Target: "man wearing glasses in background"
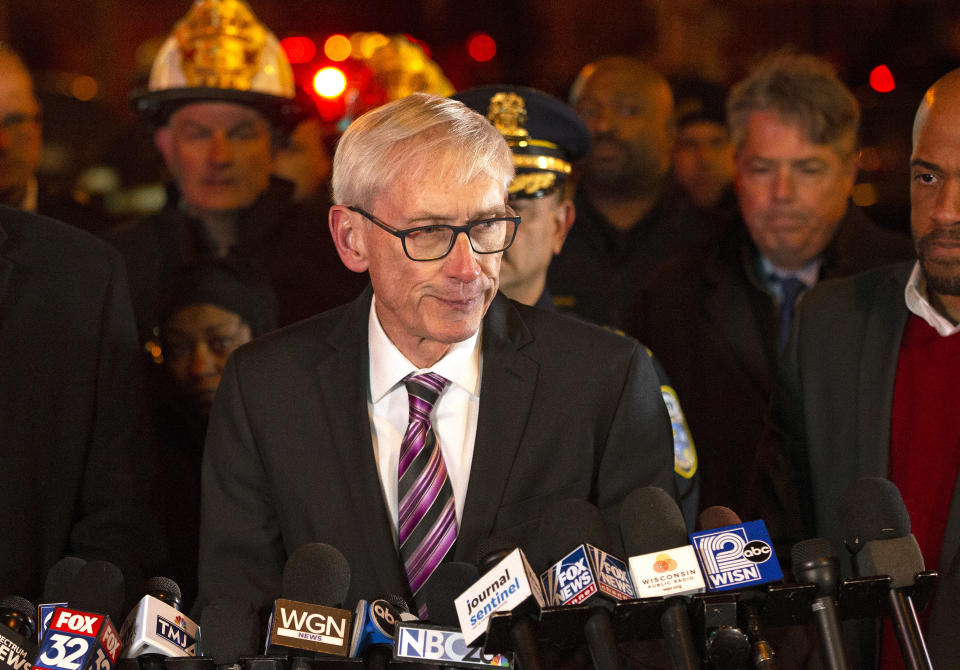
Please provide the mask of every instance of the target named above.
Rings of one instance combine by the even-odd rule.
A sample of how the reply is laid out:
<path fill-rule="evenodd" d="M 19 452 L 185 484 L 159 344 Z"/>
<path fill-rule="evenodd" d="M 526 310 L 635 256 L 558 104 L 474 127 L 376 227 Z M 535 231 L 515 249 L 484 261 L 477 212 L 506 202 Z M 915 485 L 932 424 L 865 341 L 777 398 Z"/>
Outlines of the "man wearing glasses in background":
<path fill-rule="evenodd" d="M 648 355 L 637 343 L 583 323 L 512 302 L 498 293 L 501 253 L 513 243 L 519 220 L 505 202 L 514 171 L 512 155 L 500 133 L 485 119 L 457 101 L 417 93 L 377 109 L 358 119 L 343 135 L 335 157 L 330 228 L 343 263 L 354 272 L 370 271 L 371 285 L 356 301 L 240 348 L 228 361 L 211 417 L 205 453 L 200 561 L 201 604 L 223 597 L 246 599 L 265 609 L 279 593 L 284 561 L 302 543 L 327 541 L 345 554 L 352 572 L 346 606 L 387 593 L 401 594 L 420 607 L 419 589 L 442 560 L 474 561 L 479 544 L 493 534 L 526 543 L 535 533 L 541 512 L 553 501 L 578 497 L 596 503 L 613 523 L 620 500 L 637 486 L 656 485 L 673 492 L 671 427 Z"/>

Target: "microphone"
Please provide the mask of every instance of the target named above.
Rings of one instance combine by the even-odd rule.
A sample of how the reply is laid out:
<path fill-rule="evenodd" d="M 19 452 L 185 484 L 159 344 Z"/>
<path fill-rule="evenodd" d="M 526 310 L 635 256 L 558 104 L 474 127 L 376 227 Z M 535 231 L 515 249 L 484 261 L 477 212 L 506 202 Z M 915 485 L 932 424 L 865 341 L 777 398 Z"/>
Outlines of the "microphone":
<path fill-rule="evenodd" d="M 202 632 L 201 647 L 204 656 L 212 658 L 218 666 L 229 666 L 236 665 L 241 657 L 255 655 L 259 646 L 261 625 L 257 611 L 250 602 L 231 599 L 218 599 L 205 606 L 202 611 L 200 619 L 200 628 Z"/>
<path fill-rule="evenodd" d="M 350 569 L 346 559 L 340 551 L 327 543 L 309 543 L 300 547 L 288 558 L 283 571 L 281 591 L 285 597 L 275 600 L 269 620 L 267 642 L 267 654 L 280 648 L 296 652 L 300 656 L 319 654 L 347 656 L 350 646 L 350 627 L 353 613 L 340 607 L 347 594 L 350 583 Z"/>
<path fill-rule="evenodd" d="M 33 618 L 34 606 L 30 601 L 18 596 L 8 596 L 0 599 L 0 670 L 30 670 L 31 661 L 37 656 L 38 646 L 32 641 L 36 638 L 35 623 Z"/>
<path fill-rule="evenodd" d="M 122 642 L 112 620 L 113 616 L 119 620 L 122 611 L 125 591 L 123 574 L 117 566 L 107 561 L 95 560 L 83 564 L 77 571 L 68 596 L 69 607 L 58 607 L 54 609 L 49 625 L 40 643 L 34 668 L 50 670 L 111 670 L 118 660 Z"/>
<path fill-rule="evenodd" d="M 737 603 L 743 615 L 745 635 L 735 620 L 731 623 L 726 622 L 713 634 L 708 645 L 708 656 L 715 655 L 720 656 L 724 661 L 714 663 L 719 667 L 738 667 L 752 651 L 753 664 L 755 668 L 766 670 L 776 670 L 775 653 L 762 626 L 760 615 L 753 597 L 758 594 L 748 591 L 740 593 Z M 703 510 L 698 519 L 698 526 L 701 531 L 712 531 L 720 528 L 729 529 L 740 526 L 742 522 L 738 515 L 725 506 L 713 506 Z M 770 556 L 776 560 L 771 544 Z M 763 581 L 774 581 L 772 578 Z"/>
<path fill-rule="evenodd" d="M 634 490 L 622 501 L 620 513 L 620 530 L 622 542 L 630 561 L 630 571 L 639 596 L 664 595 L 664 609 L 660 617 L 660 626 L 673 668 L 677 670 L 700 670 L 700 659 L 695 645 L 686 601 L 680 594 L 702 590 L 702 578 L 698 589 L 695 576 L 690 574 L 691 565 L 696 565 L 696 560 L 690 562 L 687 551 L 680 551 L 687 542 L 686 523 L 673 498 L 660 488 L 649 486 Z M 652 555 L 660 565 L 655 568 L 658 572 L 674 572 L 677 576 L 675 580 L 657 580 L 650 578 L 644 567 Z M 658 589 L 668 589 L 667 594 L 650 592 Z M 687 567 L 678 571 L 681 560 Z M 662 552 L 667 558 L 658 558 Z"/>
<path fill-rule="evenodd" d="M 430 616 L 430 623 L 415 621 L 399 621 L 397 627 L 393 659 L 416 663 L 438 663 L 445 667 L 510 667 L 510 658 L 501 654 L 486 655 L 481 648 L 468 646 L 459 627 L 455 601 L 458 595 L 479 579 L 479 571 L 475 565 L 461 562 L 446 562 L 437 567 L 428 580 L 421 588 L 419 595 L 425 604 Z"/>
<path fill-rule="evenodd" d="M 196 656 L 200 627 L 182 613 L 182 595 L 179 587 L 173 580 L 163 577 L 153 577 L 146 582 L 144 589 L 146 593 L 129 613 L 121 628 L 120 634 L 124 647 L 121 658 L 141 658 L 141 665 L 162 665 L 162 657 L 175 657 Z"/>
<path fill-rule="evenodd" d="M 539 581 L 521 549 L 517 548 L 515 544 L 503 538 L 492 537 L 481 543 L 478 549 L 478 568 L 487 570 L 477 581 L 456 598 L 456 607 L 461 628 L 466 644 L 473 645 L 485 635 L 492 614 L 496 612 L 510 612 L 509 634 L 516 655 L 523 670 L 541 670 L 542 665 L 538 654 L 533 622 L 537 618 L 545 603 Z"/>
<path fill-rule="evenodd" d="M 635 595 L 625 562 L 604 551 L 613 544 L 601 513 L 597 507 L 586 501 L 573 499 L 554 502 L 541 517 L 537 544 L 547 557 L 563 556 L 540 575 L 545 599 L 551 606 L 583 605 L 589 607 L 589 615 L 584 625 L 584 631 L 594 668 L 598 670 L 617 670 L 621 667 L 610 613 L 616 601 L 634 599 Z"/>
<path fill-rule="evenodd" d="M 365 667 L 377 670 L 386 670 L 389 666 L 397 625 L 405 615 L 411 619 L 416 619 L 409 611 L 409 606 L 403 598 L 395 595 L 389 595 L 369 602 L 361 599 L 355 608 L 353 620 L 353 630 L 349 654 L 349 658 L 363 658 Z"/>
<path fill-rule="evenodd" d="M 924 571 L 923 557 L 916 539 L 910 532 L 910 518 L 897 486 L 885 478 L 862 478 L 848 487 L 840 496 L 839 513 L 843 541 L 853 556 L 854 568 L 859 576 L 888 575 L 892 578 L 889 594 L 890 615 L 904 662 L 909 669 L 932 668 L 930 657 L 918 622 L 911 595 L 917 573 Z"/>
<path fill-rule="evenodd" d="M 61 559 L 49 569 L 45 580 L 41 603 L 37 607 L 38 618 L 37 642 L 39 643 L 45 633 L 54 609 L 59 606 L 65 607 L 69 605 L 69 596 L 74 587 L 74 583 L 80 570 L 88 561 L 79 557 L 69 556 Z"/>
<path fill-rule="evenodd" d="M 817 587 L 811 607 L 817 626 L 823 657 L 829 670 L 847 670 L 848 666 L 843 647 L 836 604 L 837 589 L 841 579 L 839 561 L 833 543 L 824 538 L 816 538 L 802 541 L 794 545 L 792 551 L 792 569 L 797 582 L 801 584 L 812 584 Z"/>

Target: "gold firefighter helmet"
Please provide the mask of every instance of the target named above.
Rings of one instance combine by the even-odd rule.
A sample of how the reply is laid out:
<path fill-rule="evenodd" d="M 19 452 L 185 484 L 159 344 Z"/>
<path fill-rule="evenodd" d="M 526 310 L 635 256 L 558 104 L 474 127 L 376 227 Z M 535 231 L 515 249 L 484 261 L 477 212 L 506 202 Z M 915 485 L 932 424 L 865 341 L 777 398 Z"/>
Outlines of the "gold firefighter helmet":
<path fill-rule="evenodd" d="M 190 10 L 175 26 L 154 60 L 147 90 L 134 94 L 131 101 L 134 111 L 156 126 L 164 125 L 173 111 L 184 104 L 203 101 L 222 101 L 249 105 L 262 113 L 279 128 L 291 128 L 300 118 L 300 108 L 295 99 L 295 82 L 292 69 L 274 34 L 258 20 L 244 0 L 196 0 Z"/>

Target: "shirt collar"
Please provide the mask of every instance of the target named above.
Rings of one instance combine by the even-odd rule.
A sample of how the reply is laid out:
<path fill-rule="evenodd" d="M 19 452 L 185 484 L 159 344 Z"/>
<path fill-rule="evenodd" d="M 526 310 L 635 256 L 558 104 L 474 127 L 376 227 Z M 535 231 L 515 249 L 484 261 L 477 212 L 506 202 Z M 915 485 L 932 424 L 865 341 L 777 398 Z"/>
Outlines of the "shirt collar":
<path fill-rule="evenodd" d="M 25 191 L 24 199 L 20 207 L 21 210 L 29 212 L 36 213 L 38 208 L 39 192 L 38 180 L 33 178 L 28 181 Z"/>
<path fill-rule="evenodd" d="M 810 260 L 797 270 L 791 271 L 787 271 L 777 267 L 763 254 L 759 254 L 763 277 L 774 277 L 781 280 L 790 277 L 794 277 L 798 279 L 809 288 L 816 284 L 819 277 L 820 269 L 823 263 L 823 258 L 819 255 Z"/>
<path fill-rule="evenodd" d="M 943 337 L 950 336 L 960 331 L 960 324 L 955 325 L 948 319 L 938 312 L 930 303 L 928 299 L 926 282 L 920 269 L 919 261 L 914 266 L 905 288 L 905 299 L 908 310 L 923 319 Z"/>
<path fill-rule="evenodd" d="M 390 340 L 382 328 L 375 311 L 376 299 L 375 294 L 371 302 L 368 320 L 368 333 L 370 364 L 370 399 L 375 404 L 395 388 L 411 372 L 434 371 L 474 396 L 479 396 L 480 364 L 480 329 L 471 337 L 463 341 L 454 343 L 443 357 L 428 369 L 419 369 L 408 360 Z"/>

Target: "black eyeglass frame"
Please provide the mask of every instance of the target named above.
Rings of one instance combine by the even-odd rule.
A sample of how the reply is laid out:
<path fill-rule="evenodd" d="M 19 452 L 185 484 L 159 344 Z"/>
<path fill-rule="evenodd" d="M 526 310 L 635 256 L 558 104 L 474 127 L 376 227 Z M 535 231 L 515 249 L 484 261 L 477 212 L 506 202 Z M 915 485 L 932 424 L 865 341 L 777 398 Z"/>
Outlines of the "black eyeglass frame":
<path fill-rule="evenodd" d="M 404 253 L 411 260 L 415 262 L 428 262 L 441 259 L 447 256 L 452 250 L 460 233 L 465 233 L 472 250 L 479 254 L 488 254 L 501 253 L 510 247 L 515 240 L 517 229 L 521 222 L 521 217 L 517 215 L 492 217 L 469 222 L 461 226 L 445 224 L 434 224 L 401 230 L 390 226 L 360 207 L 352 206 L 346 206 L 348 210 L 358 213 L 388 233 L 400 239 Z M 453 233 L 448 247 L 442 254 L 429 258 L 422 259 L 411 256 L 406 245 L 406 238 L 409 234 L 425 230 L 438 228 L 450 229 Z M 504 247 L 495 251 L 482 251 L 475 248 L 469 232 L 475 227 L 492 221 L 508 221 L 514 224 L 509 241 Z M 508 211 L 512 211 L 508 206 Z"/>

